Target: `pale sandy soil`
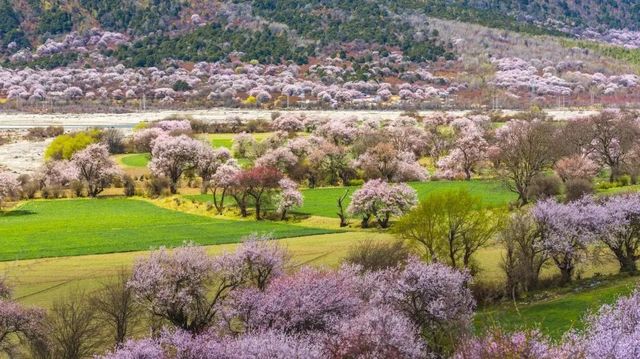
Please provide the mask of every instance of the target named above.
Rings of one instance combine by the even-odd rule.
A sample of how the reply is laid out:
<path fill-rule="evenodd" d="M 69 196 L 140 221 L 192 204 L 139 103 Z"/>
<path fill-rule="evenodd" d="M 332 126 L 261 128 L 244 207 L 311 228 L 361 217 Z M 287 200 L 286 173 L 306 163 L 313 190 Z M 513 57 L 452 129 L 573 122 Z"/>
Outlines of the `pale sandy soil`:
<path fill-rule="evenodd" d="M 67 129 L 93 127 L 110 127 L 131 128 L 137 123 L 144 120 L 159 120 L 174 114 L 183 115 L 210 122 L 223 122 L 231 118 L 238 117 L 244 120 L 255 119 L 270 119 L 272 111 L 266 110 L 212 109 L 212 110 L 170 111 L 145 112 L 121 114 L 38 114 L 16 113 L 0 113 L 0 129 L 39 127 L 54 125 L 62 125 Z M 345 118 L 353 116 L 360 118 L 394 118 L 400 115 L 403 111 L 290 111 L 296 113 L 303 113 L 309 116 L 324 116 L 334 118 Z M 596 112 L 592 111 L 550 110 L 549 114 L 558 119 L 565 119 L 577 116 L 588 115 Z M 421 111 L 420 114 L 427 114 L 435 111 Z M 452 113 L 464 113 L 461 111 L 452 111 Z M 507 114 L 515 111 L 503 111 Z M 288 111 L 278 111 L 284 113 Z"/>
<path fill-rule="evenodd" d="M 45 141 L 33 142 L 21 140 L 7 145 L 0 146 L 0 167 L 8 168 L 9 170 L 20 174 L 31 173 L 41 165 L 44 161 L 44 151 L 52 139 L 49 139 Z"/>

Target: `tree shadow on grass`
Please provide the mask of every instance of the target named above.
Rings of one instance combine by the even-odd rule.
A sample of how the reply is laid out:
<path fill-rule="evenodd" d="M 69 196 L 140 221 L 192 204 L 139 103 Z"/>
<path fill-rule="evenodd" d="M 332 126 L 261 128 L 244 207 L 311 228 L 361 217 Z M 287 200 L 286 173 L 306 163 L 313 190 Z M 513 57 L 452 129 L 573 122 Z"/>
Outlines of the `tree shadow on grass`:
<path fill-rule="evenodd" d="M 12 210 L 14 211 L 4 212 L 0 212 L 0 218 L 7 217 L 13 217 L 30 215 L 34 215 L 37 213 L 30 210 Z"/>

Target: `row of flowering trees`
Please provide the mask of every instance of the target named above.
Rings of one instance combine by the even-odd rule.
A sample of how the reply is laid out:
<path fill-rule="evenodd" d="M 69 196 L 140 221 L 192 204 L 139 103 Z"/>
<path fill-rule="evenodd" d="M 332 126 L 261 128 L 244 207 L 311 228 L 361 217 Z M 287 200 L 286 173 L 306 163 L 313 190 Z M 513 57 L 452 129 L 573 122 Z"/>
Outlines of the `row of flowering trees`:
<path fill-rule="evenodd" d="M 640 316 L 636 315 L 640 293 L 635 292 L 585 318 L 585 330 L 568 332 L 560 343 L 553 343 L 538 332 L 517 332 L 511 334 L 497 330 L 478 336 L 473 335 L 471 324 L 475 302 L 468 287 L 470 278 L 468 274 L 441 264 L 428 264 L 411 257 L 385 269 L 368 269 L 355 265 L 345 265 L 337 270 L 324 270 L 305 267 L 288 272 L 288 253 L 275 242 L 254 236 L 242 244 L 235 252 L 213 257 L 208 256 L 203 248 L 187 245 L 171 251 L 161 249 L 137 260 L 130 276 L 124 278 L 117 292 L 124 297 L 114 301 L 107 327 L 120 328 L 116 347 L 102 358 L 275 358 L 440 358 L 475 359 L 503 357 L 510 358 L 609 358 L 632 359 L 637 357 L 637 337 L 640 332 Z M 10 299 L 10 291 L 3 282 L 0 304 L 0 351 L 12 355 L 20 355 L 19 340 L 30 344 L 34 355 L 76 357 L 96 354 L 97 346 L 89 344 L 93 339 L 83 332 L 70 336 L 71 328 L 96 329 L 79 318 L 86 313 L 77 306 L 58 304 L 51 313 L 23 307 Z M 156 328 L 147 338 L 130 339 L 134 329 L 128 326 L 138 310 L 148 311 L 155 318 Z M 93 301 L 99 310 L 109 296 Z"/>
<path fill-rule="evenodd" d="M 565 204 L 550 200 L 539 202 L 534 208 L 532 213 L 539 226 L 541 233 L 541 245 L 560 270 L 565 280 L 569 280 L 576 266 L 585 255 L 591 244 L 600 244 L 608 249 L 615 257 L 619 263 L 621 272 L 637 272 L 637 261 L 640 257 L 640 194 L 629 194 L 599 199 L 585 197 L 581 200 Z"/>
<path fill-rule="evenodd" d="M 27 177 L 21 177 L 22 183 L 17 176 L 7 171 L 0 173 L 0 203 L 5 199 L 17 197 L 22 192 L 31 192 L 40 189 L 60 189 L 68 186 L 73 183 L 77 183 L 76 192 L 82 192 L 85 188 L 89 197 L 96 197 L 112 184 L 114 180 L 122 175 L 121 170 L 111 158 L 106 144 L 99 143 L 89 145 L 85 148 L 76 152 L 70 160 L 56 160 L 47 162 L 38 169 L 31 180 L 27 182 Z"/>
<path fill-rule="evenodd" d="M 202 249 L 191 247 L 180 248 L 171 254 L 161 250 L 137 262 L 128 285 L 134 290 L 137 299 L 172 325 L 155 338 L 127 343 L 107 358 L 123 358 L 152 350 L 163 358 L 171 352 L 182 352 L 188 357 L 243 356 L 281 358 L 287 357 L 336 358 L 367 356 L 414 358 L 447 353 L 451 347 L 443 333 L 458 335 L 468 332 L 474 303 L 467 285 L 468 275 L 440 265 L 426 265 L 412 258 L 403 266 L 375 272 L 361 272 L 357 267 L 344 267 L 336 271 L 330 271 L 307 268 L 288 274 L 284 270 L 288 256 L 282 248 L 265 241 L 249 241 L 235 253 L 213 258 L 207 256 Z"/>

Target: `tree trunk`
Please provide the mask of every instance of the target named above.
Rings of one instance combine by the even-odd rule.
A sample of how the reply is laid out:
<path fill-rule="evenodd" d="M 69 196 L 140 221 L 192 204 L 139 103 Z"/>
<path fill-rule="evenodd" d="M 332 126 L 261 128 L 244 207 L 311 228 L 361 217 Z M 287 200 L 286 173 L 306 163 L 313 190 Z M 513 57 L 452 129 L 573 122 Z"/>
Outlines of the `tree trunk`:
<path fill-rule="evenodd" d="M 256 220 L 260 220 L 262 219 L 261 214 L 261 205 L 260 200 L 256 199 L 255 206 L 255 216 Z"/>
<path fill-rule="evenodd" d="M 561 276 L 560 283 L 561 285 L 565 285 L 571 282 L 572 281 L 573 267 L 568 267 L 570 268 L 560 268 Z"/>
<path fill-rule="evenodd" d="M 171 194 L 177 194 L 177 183 L 173 182 L 171 182 L 170 186 L 170 190 Z"/>
<path fill-rule="evenodd" d="M 369 228 L 370 215 L 367 215 L 362 217 L 361 226 L 363 228 Z"/>
<path fill-rule="evenodd" d="M 209 186 L 209 182 L 208 180 L 204 180 L 202 181 L 201 190 L 201 194 L 206 194 L 208 191 Z"/>
<path fill-rule="evenodd" d="M 471 179 L 471 170 L 467 169 L 465 169 L 465 180 L 470 181 Z"/>
<path fill-rule="evenodd" d="M 382 219 L 378 218 L 378 223 L 379 223 L 381 228 L 388 228 L 389 224 L 389 215 L 385 215 Z"/>
<path fill-rule="evenodd" d="M 637 271 L 637 265 L 636 260 L 628 256 L 618 256 L 618 260 L 620 265 L 620 272 L 629 273 L 636 273 Z"/>

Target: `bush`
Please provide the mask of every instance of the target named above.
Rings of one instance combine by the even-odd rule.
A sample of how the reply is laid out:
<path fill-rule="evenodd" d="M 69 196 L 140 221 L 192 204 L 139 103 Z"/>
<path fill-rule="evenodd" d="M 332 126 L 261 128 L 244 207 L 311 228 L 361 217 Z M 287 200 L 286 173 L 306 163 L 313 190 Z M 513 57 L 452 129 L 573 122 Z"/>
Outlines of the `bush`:
<path fill-rule="evenodd" d="M 210 127 L 209 123 L 205 122 L 206 121 L 190 118 L 189 119 L 189 120 L 193 133 L 208 133 L 210 129 Z"/>
<path fill-rule="evenodd" d="M 579 199 L 586 195 L 593 193 L 593 185 L 590 181 L 582 179 L 574 179 L 576 180 L 571 180 L 566 183 L 566 201 L 571 202 Z"/>
<path fill-rule="evenodd" d="M 98 142 L 98 139 L 100 132 L 96 130 L 89 130 L 91 131 L 86 131 L 67 134 L 56 137 L 45 151 L 45 159 L 61 160 L 62 159 L 71 159 L 74 153 L 81 150 L 94 143 Z"/>
<path fill-rule="evenodd" d="M 128 197 L 134 196 L 135 194 L 136 189 L 135 182 L 132 177 L 128 175 L 124 175 L 122 180 L 123 180 L 124 195 Z"/>
<path fill-rule="evenodd" d="M 477 301 L 478 305 L 487 305 L 496 303 L 501 300 L 505 297 L 505 289 L 503 283 L 498 282 L 494 281 L 473 281 L 470 286 L 474 299 Z"/>
<path fill-rule="evenodd" d="M 181 92 L 188 91 L 192 89 L 191 87 L 186 81 L 182 80 L 178 80 L 173 84 L 172 89 L 177 92 Z"/>
<path fill-rule="evenodd" d="M 64 128 L 61 126 L 50 126 L 45 128 L 41 127 L 37 127 L 29 128 L 26 137 L 28 139 L 33 139 L 35 140 L 55 137 L 64 134 Z"/>
<path fill-rule="evenodd" d="M 263 119 L 254 119 L 247 121 L 247 122 L 245 126 L 246 132 L 252 133 L 261 132 L 267 132 L 271 130 L 271 127 L 269 122 Z"/>
<path fill-rule="evenodd" d="M 403 241 L 398 240 L 390 241 L 392 242 L 368 239 L 360 242 L 351 247 L 345 259 L 347 263 L 361 266 L 362 270 L 367 271 L 375 271 L 394 267 L 405 262 L 410 254 L 409 250 L 405 245 Z"/>
<path fill-rule="evenodd" d="M 632 180 L 630 176 L 628 175 L 622 175 L 624 176 L 620 176 L 617 181 L 620 186 L 629 186 L 632 182 Z"/>
<path fill-rule="evenodd" d="M 40 188 L 38 181 L 33 180 L 23 184 L 21 189 L 22 191 L 22 195 L 24 199 L 33 199 Z"/>
<path fill-rule="evenodd" d="M 152 198 L 156 198 L 170 193 L 169 189 L 170 187 L 170 181 L 165 177 L 157 177 L 153 176 L 155 177 L 151 177 L 146 181 L 145 186 L 146 195 Z"/>
<path fill-rule="evenodd" d="M 558 196 L 561 192 L 562 184 L 562 180 L 558 176 L 554 175 L 542 175 L 534 177 L 528 191 L 528 198 L 532 200 L 538 200 Z"/>
<path fill-rule="evenodd" d="M 78 180 L 75 180 L 70 183 L 70 187 L 76 197 L 83 197 L 84 188 L 84 184 L 82 181 Z"/>
<path fill-rule="evenodd" d="M 52 199 L 61 198 L 63 194 L 63 189 L 59 187 L 55 186 L 51 186 L 47 187 L 44 187 L 41 192 L 44 199 Z"/>
<path fill-rule="evenodd" d="M 114 128 L 110 128 L 103 131 L 100 136 L 101 138 L 101 142 L 107 144 L 110 154 L 119 154 L 124 153 L 125 147 L 124 139 L 124 135 L 121 130 Z"/>

